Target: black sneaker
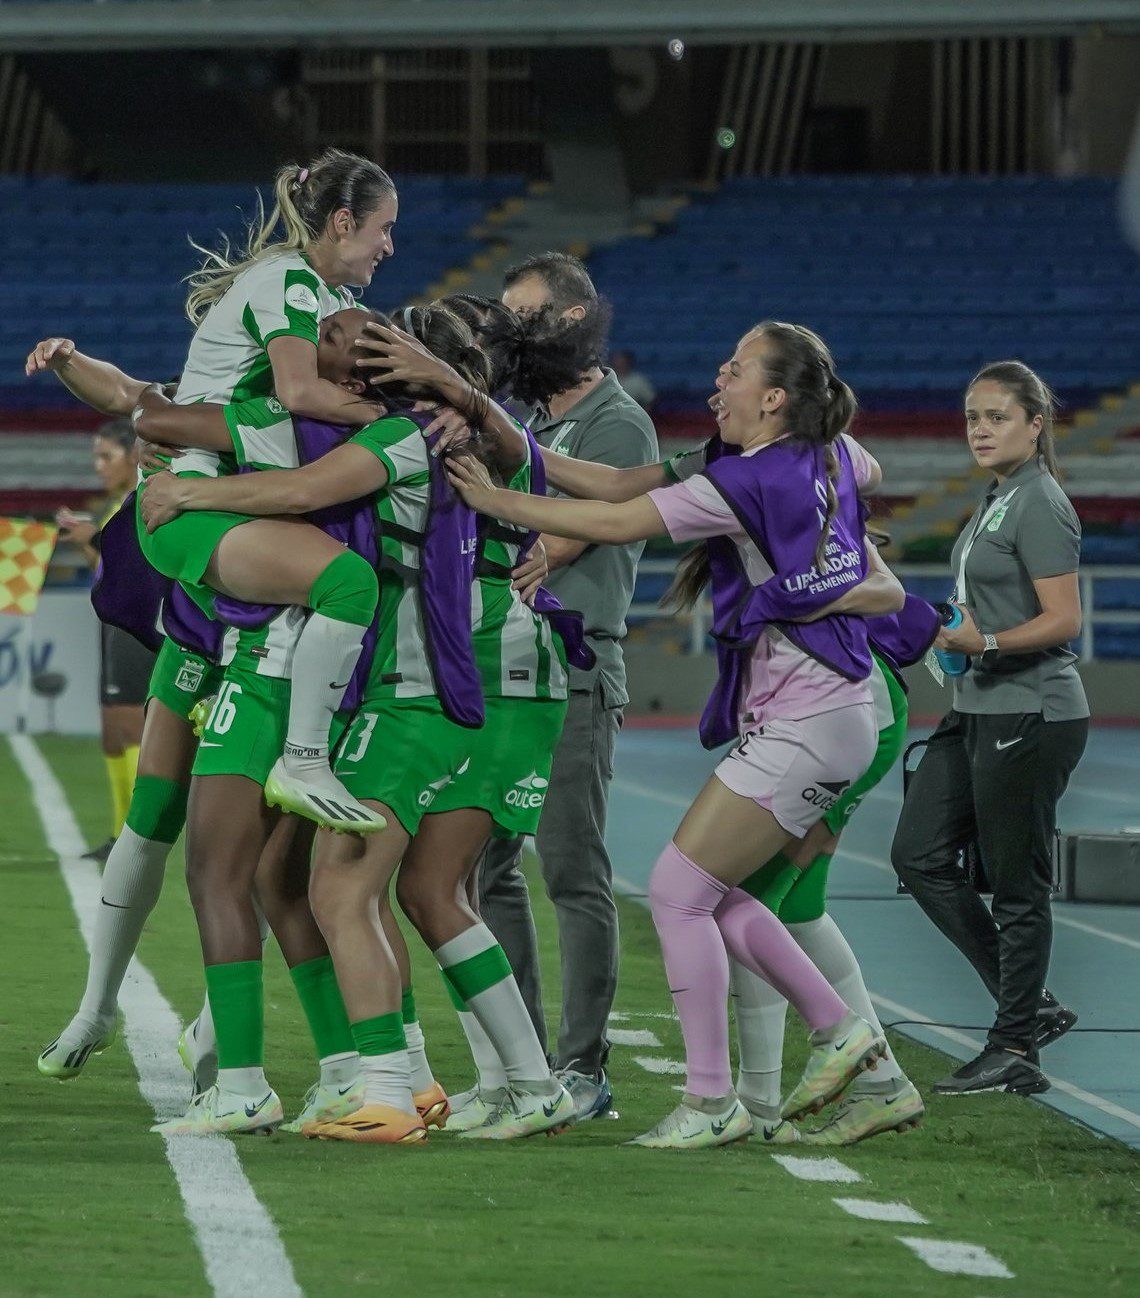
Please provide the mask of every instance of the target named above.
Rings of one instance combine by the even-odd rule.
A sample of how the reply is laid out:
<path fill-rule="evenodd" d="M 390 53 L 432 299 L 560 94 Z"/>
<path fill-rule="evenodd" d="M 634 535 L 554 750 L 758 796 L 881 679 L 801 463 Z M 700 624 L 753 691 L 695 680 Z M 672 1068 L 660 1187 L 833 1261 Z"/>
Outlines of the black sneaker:
<path fill-rule="evenodd" d="M 1046 993 L 1048 1000 L 1043 1000 L 1037 1011 L 1034 1025 L 1033 1042 L 1035 1048 L 1039 1050 L 1061 1038 L 1078 1022 L 1078 1015 L 1058 1002 Z"/>
<path fill-rule="evenodd" d="M 106 862 L 116 841 L 116 837 L 111 837 L 102 844 L 89 850 L 88 852 L 84 853 L 81 859 L 90 860 L 101 864 Z"/>
<path fill-rule="evenodd" d="M 1026 1095 L 1037 1094 L 1050 1090 L 1050 1083 L 1034 1060 L 994 1045 L 987 1045 L 980 1055 L 964 1065 L 948 1077 L 934 1083 L 932 1090 L 936 1093 L 948 1095 L 971 1094 L 1000 1090 L 1011 1094 Z"/>

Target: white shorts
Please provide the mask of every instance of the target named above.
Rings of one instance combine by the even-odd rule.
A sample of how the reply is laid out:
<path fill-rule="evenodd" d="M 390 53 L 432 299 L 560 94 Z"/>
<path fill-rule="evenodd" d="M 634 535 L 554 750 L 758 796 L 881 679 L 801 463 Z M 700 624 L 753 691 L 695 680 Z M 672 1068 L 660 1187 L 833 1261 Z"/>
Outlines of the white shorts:
<path fill-rule="evenodd" d="M 745 734 L 738 746 L 716 767 L 715 775 L 727 788 L 769 810 L 784 829 L 799 839 L 843 797 L 850 785 L 864 773 L 875 754 L 878 738 L 874 705 L 869 702 L 850 705 L 802 720 L 773 719 Z"/>

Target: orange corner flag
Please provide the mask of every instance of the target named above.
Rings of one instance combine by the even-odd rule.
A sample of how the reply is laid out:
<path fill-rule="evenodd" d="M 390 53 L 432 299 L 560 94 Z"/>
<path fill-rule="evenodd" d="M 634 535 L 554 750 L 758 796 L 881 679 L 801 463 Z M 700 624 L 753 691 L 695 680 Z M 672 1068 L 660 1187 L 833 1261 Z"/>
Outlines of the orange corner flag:
<path fill-rule="evenodd" d="M 22 519 L 0 518 L 0 614 L 31 615 L 35 611 L 58 534 L 57 526 Z"/>

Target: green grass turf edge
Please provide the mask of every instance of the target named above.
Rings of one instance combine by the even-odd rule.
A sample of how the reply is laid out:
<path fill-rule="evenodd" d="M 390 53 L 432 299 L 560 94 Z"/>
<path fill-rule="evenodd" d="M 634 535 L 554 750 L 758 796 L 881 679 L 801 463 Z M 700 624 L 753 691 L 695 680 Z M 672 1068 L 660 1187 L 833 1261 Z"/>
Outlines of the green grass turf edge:
<path fill-rule="evenodd" d="M 651 1075 L 632 1062 L 635 1053 L 681 1058 L 680 1033 L 670 1011 L 656 940 L 644 909 L 622 901 L 623 969 L 616 1010 L 630 1016 L 621 1026 L 649 1028 L 663 1041 L 661 1051 L 616 1047 L 610 1066 L 620 1120 L 597 1122 L 560 1138 L 490 1148 L 439 1135 L 424 1149 L 366 1149 L 277 1137 L 237 1142 L 247 1175 L 276 1220 L 309 1298 L 377 1287 L 471 1294 L 627 1293 L 644 1287 L 660 1295 L 763 1290 L 778 1284 L 786 1294 L 815 1295 L 835 1288 L 848 1295 L 990 1293 L 1002 1282 L 938 1275 L 895 1241 L 899 1233 L 978 1243 L 1000 1257 L 1017 1275 L 1009 1292 L 1069 1295 L 1095 1281 L 1104 1293 L 1131 1293 L 1140 1285 L 1135 1253 L 1137 1157 L 1121 1145 L 1099 1139 L 1041 1106 L 999 1095 L 952 1101 L 929 1096 L 929 1083 L 947 1070 L 944 1055 L 898 1038 L 899 1058 L 928 1097 L 929 1117 L 923 1130 L 833 1152 L 865 1178 L 862 1185 L 842 1187 L 795 1181 L 757 1143 L 695 1155 L 625 1149 L 617 1143 L 651 1124 L 676 1102 L 675 1078 Z M 173 1004 L 187 1018 L 197 1010 L 202 986 L 197 943 L 176 849 L 162 897 L 139 952 Z M 316 1073 L 311 1046 L 281 959 L 272 946 L 267 953 L 267 1069 L 290 1111 Z M 435 1072 L 453 1090 L 470 1083 L 466 1051 L 432 962 L 414 939 L 417 993 Z M 104 783 L 95 745 L 67 740 L 44 745 L 93 841 L 103 818 Z M 929 1228 L 857 1222 L 830 1201 L 840 1194 L 907 1202 L 931 1221 Z M 557 960 L 553 914 L 533 879 L 548 1006 L 557 1005 Z M 802 1065 L 805 1035 L 791 1016 L 786 1083 Z M 86 1239 L 86 1293 L 101 1293 L 91 1255 L 110 1244 Z M 128 1067 L 115 1104 L 138 1113 L 141 1106 Z M 74 1086 L 85 1088 L 113 1064 L 106 1055 Z M 75 929 L 71 914 L 48 896 L 40 906 Z M 122 1257 L 113 1274 L 105 1292 L 122 1292 Z M 184 1268 L 166 1277 L 187 1292 Z"/>

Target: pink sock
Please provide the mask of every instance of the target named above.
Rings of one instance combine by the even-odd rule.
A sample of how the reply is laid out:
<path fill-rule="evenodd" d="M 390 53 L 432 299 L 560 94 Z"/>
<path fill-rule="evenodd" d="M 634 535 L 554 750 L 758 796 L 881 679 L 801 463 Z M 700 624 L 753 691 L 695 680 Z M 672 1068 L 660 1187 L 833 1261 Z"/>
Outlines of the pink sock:
<path fill-rule="evenodd" d="M 668 981 L 681 1026 L 686 1052 L 688 1093 L 709 1098 L 727 1095 L 732 1089 L 728 1050 L 727 1003 L 729 972 L 726 950 L 713 913 L 729 890 L 690 860 L 670 841 L 658 859 L 651 875 L 648 892 L 652 916 L 660 939 Z"/>
<path fill-rule="evenodd" d="M 739 888 L 733 888 L 724 898 L 715 912 L 715 919 L 728 952 L 743 965 L 764 979 L 791 1003 L 813 1031 L 834 1026 L 848 1013 L 848 1008 L 777 917 L 760 902 Z"/>

